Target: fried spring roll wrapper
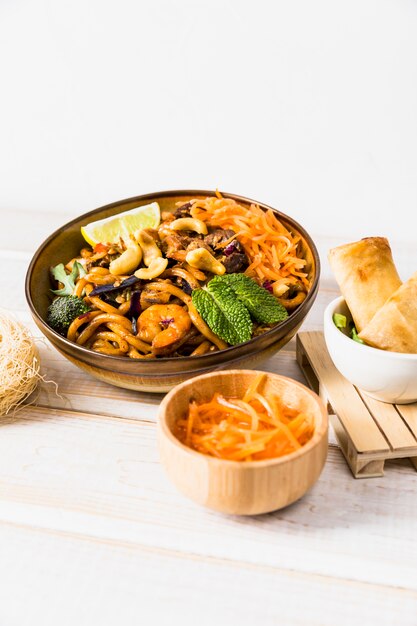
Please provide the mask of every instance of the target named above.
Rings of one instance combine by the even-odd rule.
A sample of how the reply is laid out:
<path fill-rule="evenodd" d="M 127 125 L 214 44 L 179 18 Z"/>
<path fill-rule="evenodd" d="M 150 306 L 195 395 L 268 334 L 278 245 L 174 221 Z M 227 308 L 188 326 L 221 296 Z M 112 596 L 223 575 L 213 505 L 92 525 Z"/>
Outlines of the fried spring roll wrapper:
<path fill-rule="evenodd" d="M 406 353 L 417 353 L 417 272 L 400 287 L 385 303 L 359 335 L 368 345 L 385 350 Z"/>
<path fill-rule="evenodd" d="M 354 320 L 358 332 L 365 328 L 379 309 L 383 306 L 386 301 L 400 286 L 401 282 L 394 264 L 390 247 L 387 239 L 382 237 L 369 237 L 356 242 L 344 245 L 331 249 L 328 256 L 331 267 Z"/>

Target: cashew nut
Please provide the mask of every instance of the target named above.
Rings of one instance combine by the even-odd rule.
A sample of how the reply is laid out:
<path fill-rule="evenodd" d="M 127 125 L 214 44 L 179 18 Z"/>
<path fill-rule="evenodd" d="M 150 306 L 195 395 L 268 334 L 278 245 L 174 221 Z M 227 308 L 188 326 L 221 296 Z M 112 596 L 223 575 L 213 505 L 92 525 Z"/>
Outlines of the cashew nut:
<path fill-rule="evenodd" d="M 151 260 L 149 267 L 139 269 L 135 272 L 135 276 L 140 279 L 149 280 L 158 277 L 166 268 L 168 264 L 168 259 L 160 257 L 158 257 Z"/>
<path fill-rule="evenodd" d="M 209 251 L 204 248 L 197 248 L 197 249 L 189 251 L 186 256 L 186 261 L 190 266 L 201 270 L 210 272 L 217 275 L 223 275 L 226 271 L 225 266 L 212 255 Z"/>
<path fill-rule="evenodd" d="M 186 218 L 179 218 L 175 220 L 169 224 L 169 228 L 176 231 L 181 230 L 185 230 L 194 231 L 200 234 L 207 235 L 208 233 L 207 227 L 204 221 L 198 219 L 185 217 Z"/>
<path fill-rule="evenodd" d="M 157 245 L 154 238 L 148 233 L 144 230 L 140 230 L 135 233 L 135 237 L 141 248 L 143 253 L 143 261 L 145 265 L 149 267 L 152 261 L 155 259 L 162 257 L 161 251 Z"/>
<path fill-rule="evenodd" d="M 132 239 L 130 239 L 126 250 L 116 259 L 111 262 L 109 266 L 110 274 L 118 276 L 119 275 L 124 275 L 129 274 L 138 267 L 142 259 L 142 251 L 139 245 Z"/>

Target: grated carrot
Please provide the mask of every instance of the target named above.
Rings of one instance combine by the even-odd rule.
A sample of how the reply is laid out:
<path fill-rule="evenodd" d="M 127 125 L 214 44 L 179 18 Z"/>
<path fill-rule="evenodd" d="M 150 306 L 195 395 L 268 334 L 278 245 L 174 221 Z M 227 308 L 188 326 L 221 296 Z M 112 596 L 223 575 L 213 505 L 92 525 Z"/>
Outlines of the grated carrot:
<path fill-rule="evenodd" d="M 308 274 L 305 270 L 307 261 L 299 256 L 300 252 L 299 247 L 301 240 L 300 236 L 291 233 L 271 209 L 264 211 L 258 205 L 252 204 L 248 207 L 241 204 L 232 199 L 223 197 L 217 190 L 216 196 L 192 200 L 191 216 L 209 222 L 214 226 L 235 230 L 237 240 L 241 243 L 250 262 L 245 274 L 257 279 L 263 283 L 265 280 L 278 281 L 285 279 L 285 283 L 290 285 L 301 281 L 305 287 L 309 288 Z"/>
<path fill-rule="evenodd" d="M 242 399 L 234 398 L 227 398 L 216 392 L 209 402 L 198 404 L 194 401 L 190 402 L 188 415 L 176 421 L 174 433 L 182 443 L 201 453 L 227 460 L 242 461 L 253 461 L 278 457 L 291 453 L 307 443 L 313 435 L 314 431 L 313 419 L 305 413 L 284 405 L 279 397 L 273 394 L 262 394 L 259 390 L 263 383 L 265 375 L 261 374 L 255 378 L 248 388 Z"/>

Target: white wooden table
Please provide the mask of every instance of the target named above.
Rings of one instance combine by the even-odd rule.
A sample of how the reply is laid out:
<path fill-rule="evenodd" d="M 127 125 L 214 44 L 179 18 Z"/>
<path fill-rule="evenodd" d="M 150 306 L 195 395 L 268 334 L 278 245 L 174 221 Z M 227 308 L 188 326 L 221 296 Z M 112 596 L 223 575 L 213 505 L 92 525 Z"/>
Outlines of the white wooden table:
<path fill-rule="evenodd" d="M 292 625 L 417 625 L 417 474 L 407 461 L 387 463 L 384 478 L 354 480 L 333 438 L 330 443 L 328 460 L 318 483 L 301 501 L 276 513 L 250 518 L 227 517 L 198 507 L 181 496 L 168 481 L 159 463 L 154 434 L 160 396 L 130 392 L 98 383 L 63 359 L 46 341 L 39 340 L 43 375 L 58 382 L 60 396 L 55 395 L 53 385 L 43 385 L 37 406 L 26 407 L 15 417 L 0 420 L 0 626 L 67 626 L 159 624 Z M 30 320 L 24 297 L 23 282 L 29 259 L 39 242 L 65 219 L 63 215 L 10 213 L 3 215 L 0 237 L 0 304 L 14 312 L 40 336 Z M 265 369 L 302 379 L 292 342 L 265 364 Z M 323 307 L 336 295 L 336 288 L 325 281 L 303 329 L 320 329 Z"/>

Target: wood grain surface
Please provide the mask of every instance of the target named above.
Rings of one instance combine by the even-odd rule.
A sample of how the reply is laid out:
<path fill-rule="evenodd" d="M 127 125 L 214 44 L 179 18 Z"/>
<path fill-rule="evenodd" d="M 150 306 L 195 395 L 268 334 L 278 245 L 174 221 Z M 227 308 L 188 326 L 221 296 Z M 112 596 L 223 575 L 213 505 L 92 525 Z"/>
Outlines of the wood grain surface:
<path fill-rule="evenodd" d="M 36 406 L 27 406 L 15 417 L 0 419 L 0 626 L 67 626 L 159 624 L 209 624 L 337 626 L 356 622 L 368 625 L 417 625 L 417 474 L 407 460 L 387 462 L 385 477 L 358 481 L 353 477 L 332 435 L 328 459 L 319 481 L 300 501 L 276 513 L 246 518 L 222 515 L 197 506 L 179 494 L 166 478 L 158 459 L 155 422 L 161 396 L 131 392 L 97 382 L 64 360 L 48 343 L 39 338 L 43 375 L 58 383 L 58 396 L 52 383 L 42 383 Z M 60 216 L 40 213 L 24 233 L 10 226 L 25 222 L 25 215 L 3 215 L 0 239 L 0 302 L 39 334 L 30 320 L 24 297 L 23 282 L 29 259 L 42 238 L 65 220 Z M 295 340 L 263 365 L 265 370 L 305 380 L 295 360 Z M 323 306 L 338 294 L 334 285 L 326 279 L 302 330 L 321 329 Z"/>

